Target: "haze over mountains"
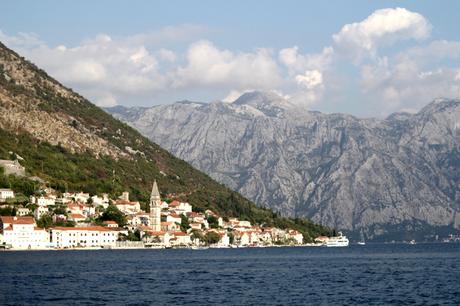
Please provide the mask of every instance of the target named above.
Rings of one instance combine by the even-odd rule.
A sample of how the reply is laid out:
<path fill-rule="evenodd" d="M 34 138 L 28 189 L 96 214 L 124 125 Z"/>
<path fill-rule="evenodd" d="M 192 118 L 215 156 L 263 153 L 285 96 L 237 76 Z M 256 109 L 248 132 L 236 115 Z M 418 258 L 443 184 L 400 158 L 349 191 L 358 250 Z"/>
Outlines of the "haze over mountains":
<path fill-rule="evenodd" d="M 290 103 L 274 93 L 250 92 L 243 95 L 232 103 L 216 102 L 207 104 L 187 101 L 147 108 L 127 108 L 119 106 L 107 110 L 174 154 L 261 205 L 270 207 L 288 216 L 307 216 L 320 223 L 356 233 L 364 230 L 368 238 L 404 237 L 404 233 L 416 232 L 422 236 L 460 227 L 460 101 L 440 99 L 434 101 L 415 114 L 395 113 L 384 119 L 361 119 L 347 114 L 326 114 L 308 111 Z"/>

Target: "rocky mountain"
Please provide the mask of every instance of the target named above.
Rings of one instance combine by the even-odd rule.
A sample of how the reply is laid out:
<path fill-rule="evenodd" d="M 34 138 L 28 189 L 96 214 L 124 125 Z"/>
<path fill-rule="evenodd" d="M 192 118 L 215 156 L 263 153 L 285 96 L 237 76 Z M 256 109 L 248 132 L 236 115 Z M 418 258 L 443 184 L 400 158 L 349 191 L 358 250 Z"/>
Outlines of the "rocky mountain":
<path fill-rule="evenodd" d="M 0 180 L 4 182 L 8 181 L 27 196 L 37 191 L 37 182 L 45 182 L 49 186 L 59 191 L 71 190 L 76 191 L 81 190 L 92 194 L 109 193 L 115 196 L 126 190 L 130 192 L 131 198 L 140 201 L 144 204 L 148 201 L 152 182 L 157 179 L 163 198 L 189 201 L 198 210 L 211 209 L 225 217 L 234 216 L 254 222 L 286 228 L 294 228 L 302 231 L 307 239 L 319 234 L 326 234 L 328 230 L 307 220 L 283 218 L 268 209 L 258 207 L 244 197 L 213 180 L 209 177 L 150 141 L 134 129 L 114 118 L 79 95 L 49 76 L 43 71 L 0 43 L 0 159 L 10 159 L 14 156 L 21 156 L 20 164 L 26 168 L 26 176 L 36 181 L 30 182 L 15 178 Z M 4 170 L 0 167 L 0 177 L 5 178 Z"/>
<path fill-rule="evenodd" d="M 317 222 L 356 234 L 362 230 L 369 239 L 402 239 L 420 235 L 433 234 L 460 228 L 460 100 L 437 99 L 416 114 L 396 113 L 385 119 L 362 119 L 349 115 L 311 112 L 295 105 L 272 93 L 252 92 L 244 94 L 232 103 L 217 102 L 208 104 L 185 101 L 148 108 L 125 108 L 120 106 L 107 110 L 174 154 L 260 205 L 272 208 L 287 216 L 306 216 Z"/>

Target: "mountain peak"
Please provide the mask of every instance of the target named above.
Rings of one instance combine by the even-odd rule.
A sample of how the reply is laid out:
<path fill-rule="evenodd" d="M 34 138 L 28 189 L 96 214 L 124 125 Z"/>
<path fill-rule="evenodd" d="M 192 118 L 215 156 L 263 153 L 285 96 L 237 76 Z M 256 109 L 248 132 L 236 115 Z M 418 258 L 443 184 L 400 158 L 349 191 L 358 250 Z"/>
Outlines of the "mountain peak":
<path fill-rule="evenodd" d="M 250 92 L 247 92 L 243 94 L 237 99 L 231 105 L 244 106 L 250 106 L 255 108 L 261 111 L 266 115 L 271 116 L 277 116 L 294 106 L 289 101 L 282 97 L 278 94 L 274 92 L 254 91 Z"/>

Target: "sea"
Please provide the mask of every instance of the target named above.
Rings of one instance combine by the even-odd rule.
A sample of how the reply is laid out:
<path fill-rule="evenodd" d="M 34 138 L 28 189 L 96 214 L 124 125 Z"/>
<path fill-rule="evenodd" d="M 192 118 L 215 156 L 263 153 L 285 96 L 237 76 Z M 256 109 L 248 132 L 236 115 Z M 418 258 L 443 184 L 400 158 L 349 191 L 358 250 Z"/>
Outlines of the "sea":
<path fill-rule="evenodd" d="M 433 244 L 368 244 L 364 246 L 351 246 L 343 248 L 309 247 L 253 248 L 196 250 L 186 249 L 173 249 L 42 251 L 0 251 L 0 305 L 460 305 L 460 244 L 455 243 Z"/>

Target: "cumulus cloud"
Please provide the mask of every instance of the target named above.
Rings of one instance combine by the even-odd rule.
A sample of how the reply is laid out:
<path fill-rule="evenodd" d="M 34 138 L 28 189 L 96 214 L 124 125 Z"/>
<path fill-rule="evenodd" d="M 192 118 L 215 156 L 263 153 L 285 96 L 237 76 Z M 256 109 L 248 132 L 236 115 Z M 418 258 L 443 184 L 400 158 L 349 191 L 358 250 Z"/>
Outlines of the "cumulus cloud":
<path fill-rule="evenodd" d="M 320 71 L 316 70 L 306 70 L 304 74 L 295 76 L 296 83 L 308 89 L 313 89 L 318 87 L 322 85 L 323 81 L 322 73 Z"/>
<path fill-rule="evenodd" d="M 404 8 L 389 8 L 377 10 L 374 12 L 363 21 L 344 25 L 339 33 L 333 35 L 335 46 L 353 57 L 360 57 L 366 54 L 371 55 L 375 55 L 378 47 L 382 45 L 393 43 L 399 40 L 403 40 L 412 39 L 419 40 L 427 38 L 430 34 L 431 30 L 431 25 L 421 14 L 410 11 Z"/>
<path fill-rule="evenodd" d="M 187 61 L 186 65 L 178 68 L 176 72 L 176 77 L 174 81 L 174 86 L 178 87 L 199 85 L 206 86 L 230 86 L 239 90 L 250 87 L 260 89 L 268 89 L 277 87 L 281 82 L 281 78 L 277 63 L 273 58 L 269 50 L 265 49 L 259 49 L 254 52 L 244 53 L 236 53 L 229 50 L 219 49 L 215 45 L 208 41 L 200 41 L 195 43 L 188 49 L 186 57 Z"/>
<path fill-rule="evenodd" d="M 200 98 L 209 92 L 209 100 L 215 100 L 222 97 L 225 102 L 232 102 L 245 92 L 252 90 L 278 91 L 282 96 L 297 104 L 322 110 L 382 116 L 394 111 L 418 109 L 437 96 L 460 97 L 460 42 L 443 40 L 429 41 L 432 26 L 426 18 L 420 14 L 403 8 L 387 8 L 374 11 L 365 19 L 357 22 L 346 24 L 331 36 L 331 43 L 316 52 L 304 53 L 297 45 L 276 50 L 265 48 L 240 51 L 222 48 L 203 38 L 210 30 L 200 25 L 181 25 L 168 27 L 155 31 L 120 37 L 101 34 L 72 46 L 66 45 L 50 46 L 33 33 L 19 33 L 11 37 L 0 31 L 0 40 L 44 69 L 63 83 L 75 89 L 101 106 L 111 106 L 119 103 L 131 105 L 152 103 L 158 95 L 164 97 L 162 102 L 173 102 L 173 98 L 167 99 L 170 92 L 183 94 L 183 98 L 195 99 L 194 93 L 200 92 Z"/>
<path fill-rule="evenodd" d="M 333 59 L 334 51 L 332 47 L 325 47 L 321 53 L 309 54 L 300 54 L 298 46 L 293 46 L 295 47 L 281 49 L 279 53 L 279 58 L 280 62 L 286 66 L 291 74 L 293 74 L 310 69 L 320 70 L 321 71 L 327 68 L 331 63 Z"/>
<path fill-rule="evenodd" d="M 385 114 L 406 109 L 414 110 L 419 109 L 432 100 L 438 97 L 456 98 L 460 97 L 460 83 L 458 77 L 460 72 L 460 68 L 444 67 L 437 67 L 430 61 L 419 61 L 405 54 L 400 54 L 391 59 L 385 57 L 373 64 L 365 65 L 361 67 L 361 88 L 364 94 L 364 98 L 371 102 L 375 107 Z"/>

